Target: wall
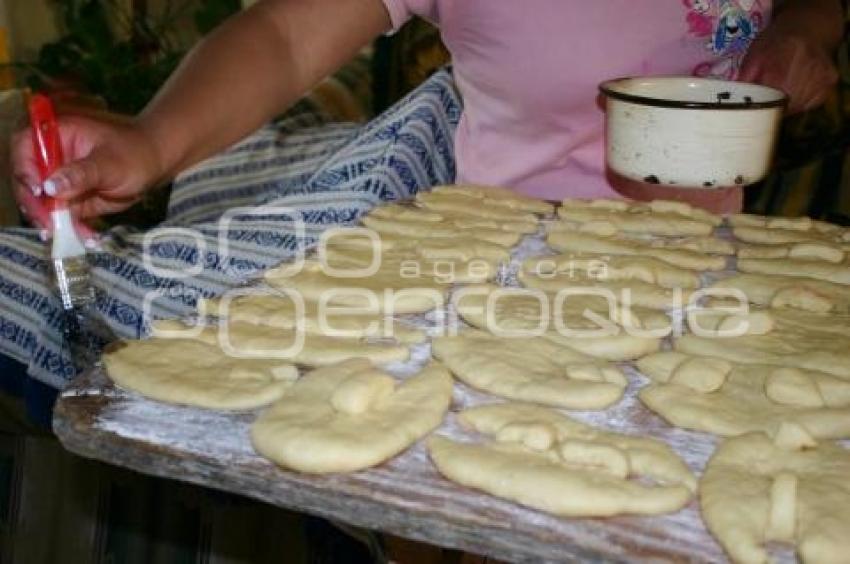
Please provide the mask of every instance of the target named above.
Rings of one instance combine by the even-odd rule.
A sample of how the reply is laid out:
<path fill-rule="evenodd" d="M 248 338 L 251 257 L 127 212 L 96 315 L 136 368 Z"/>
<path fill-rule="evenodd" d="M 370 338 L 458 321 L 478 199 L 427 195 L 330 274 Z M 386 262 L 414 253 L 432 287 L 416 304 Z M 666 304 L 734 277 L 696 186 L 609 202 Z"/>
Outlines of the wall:
<path fill-rule="evenodd" d="M 42 43 L 56 37 L 58 30 L 53 13 L 49 8 L 49 0 L 0 0 L 0 7 L 5 13 L 8 25 L 11 50 L 13 58 L 20 60 L 33 59 Z"/>

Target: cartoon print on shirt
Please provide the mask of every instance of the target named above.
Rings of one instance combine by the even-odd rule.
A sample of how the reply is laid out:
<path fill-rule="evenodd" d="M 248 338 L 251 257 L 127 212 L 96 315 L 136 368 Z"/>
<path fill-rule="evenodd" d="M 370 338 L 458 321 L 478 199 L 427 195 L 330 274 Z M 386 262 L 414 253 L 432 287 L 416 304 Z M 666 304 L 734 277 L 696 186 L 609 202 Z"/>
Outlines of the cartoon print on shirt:
<path fill-rule="evenodd" d="M 712 34 L 714 17 L 712 15 L 712 4 L 711 0 L 682 0 L 688 11 L 686 18 L 689 28 L 689 33 L 698 37 L 707 37 Z"/>
<path fill-rule="evenodd" d="M 735 78 L 749 46 L 763 27 L 764 13 L 761 0 L 681 0 L 687 10 L 686 20 L 688 25 L 688 33 L 696 37 L 707 38 L 706 48 L 715 56 L 714 60 L 700 64 L 693 71 L 696 76 L 709 76 L 727 79 Z"/>

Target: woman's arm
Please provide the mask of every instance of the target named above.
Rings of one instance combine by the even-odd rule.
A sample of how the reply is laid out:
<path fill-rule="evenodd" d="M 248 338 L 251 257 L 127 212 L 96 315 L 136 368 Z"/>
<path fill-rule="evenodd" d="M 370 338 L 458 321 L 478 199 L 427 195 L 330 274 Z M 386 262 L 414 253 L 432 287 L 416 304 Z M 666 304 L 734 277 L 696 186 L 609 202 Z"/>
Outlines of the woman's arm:
<path fill-rule="evenodd" d="M 786 0 L 777 4 L 772 23 L 752 44 L 742 66 L 739 76 L 740 80 L 762 83 L 785 91 L 790 97 L 789 111 L 793 113 L 814 108 L 823 103 L 839 77 L 833 60 L 835 51 L 842 39 L 844 27 L 844 14 L 841 0 Z"/>
<path fill-rule="evenodd" d="M 146 188 L 173 177 L 178 172 L 237 141 L 286 108 L 391 25 L 383 0 L 262 0 L 251 8 L 230 19 L 196 46 L 140 116 L 124 124 L 76 116 L 60 117 L 60 133 L 67 163 L 44 184 L 44 191 L 70 202 L 73 214 L 81 220 L 125 209 L 140 198 Z M 41 189 L 28 131 L 24 131 L 12 142 L 16 197 L 32 223 L 48 231 L 51 224 L 44 203 L 38 196 Z"/>
<path fill-rule="evenodd" d="M 389 16 L 381 0 L 264 0 L 228 21 L 197 46 L 140 116 L 138 123 L 157 142 L 165 174 L 170 175 L 228 146 L 255 129 L 293 103 L 321 80 L 350 59 L 365 45 L 390 27 Z"/>

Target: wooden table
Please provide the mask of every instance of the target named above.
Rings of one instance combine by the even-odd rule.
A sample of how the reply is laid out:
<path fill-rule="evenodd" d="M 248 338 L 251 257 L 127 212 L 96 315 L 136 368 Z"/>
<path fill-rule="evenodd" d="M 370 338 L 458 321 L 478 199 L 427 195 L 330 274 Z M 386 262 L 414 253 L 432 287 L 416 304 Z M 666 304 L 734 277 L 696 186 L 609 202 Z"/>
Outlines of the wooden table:
<path fill-rule="evenodd" d="M 285 471 L 253 453 L 247 430 L 256 413 L 233 414 L 161 404 L 115 388 L 101 372 L 96 370 L 74 381 L 57 401 L 53 428 L 66 448 L 77 454 L 157 476 L 185 481 L 250 497 L 285 508 L 448 547 L 484 554 L 508 561 L 586 561 L 721 562 L 726 560 L 719 546 L 703 527 L 695 500 L 679 513 L 657 517 L 623 517 L 611 519 L 561 519 L 458 486 L 442 478 L 431 464 L 421 444 L 379 468 L 353 474 L 316 477 Z M 575 414 L 578 419 L 620 430 L 635 431 L 664 439 L 698 472 L 714 448 L 714 437 L 672 428 L 643 407 L 635 398 L 636 389 L 646 381 L 635 373 L 625 399 L 618 405 L 603 412 Z M 452 411 L 493 399 L 457 384 Z M 451 413 L 438 432 L 456 436 L 463 434 Z"/>

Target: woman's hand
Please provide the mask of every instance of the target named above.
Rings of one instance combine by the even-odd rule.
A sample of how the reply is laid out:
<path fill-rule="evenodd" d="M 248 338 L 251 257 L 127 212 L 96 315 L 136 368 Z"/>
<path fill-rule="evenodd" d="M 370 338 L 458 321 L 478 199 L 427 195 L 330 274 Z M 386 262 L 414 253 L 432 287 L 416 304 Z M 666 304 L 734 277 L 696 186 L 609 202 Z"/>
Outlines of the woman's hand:
<path fill-rule="evenodd" d="M 66 164 L 59 169 L 44 183 L 40 182 L 34 156 L 31 135 L 28 129 L 18 133 L 12 141 L 12 160 L 16 196 L 24 214 L 46 236 L 50 234 L 52 225 L 44 200 L 43 194 L 67 201 L 74 217 L 79 222 L 124 210 L 141 199 L 145 190 L 162 177 L 163 169 L 154 144 L 144 130 L 130 123 L 117 123 L 75 116 L 59 118 L 59 130 Z M 89 239 L 93 234 L 90 229 L 80 225 L 81 235 Z"/>
<path fill-rule="evenodd" d="M 786 0 L 776 15 L 773 23 L 757 37 L 750 47 L 739 73 L 739 80 L 758 83 L 780 89 L 789 95 L 789 113 L 795 113 L 812 109 L 824 103 L 839 77 L 834 60 L 834 52 L 840 40 L 843 28 L 843 15 L 838 0 Z"/>
<path fill-rule="evenodd" d="M 770 27 L 754 41 L 745 59 L 739 74 L 739 80 L 758 83 L 780 89 L 789 96 L 789 113 L 797 113 L 815 108 L 824 103 L 838 79 L 838 73 L 831 54 L 816 41 L 805 36 L 810 33 L 801 30 L 798 34 L 773 32 Z"/>

